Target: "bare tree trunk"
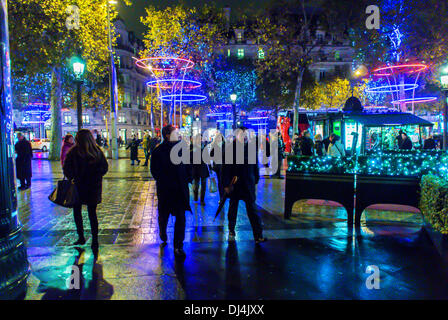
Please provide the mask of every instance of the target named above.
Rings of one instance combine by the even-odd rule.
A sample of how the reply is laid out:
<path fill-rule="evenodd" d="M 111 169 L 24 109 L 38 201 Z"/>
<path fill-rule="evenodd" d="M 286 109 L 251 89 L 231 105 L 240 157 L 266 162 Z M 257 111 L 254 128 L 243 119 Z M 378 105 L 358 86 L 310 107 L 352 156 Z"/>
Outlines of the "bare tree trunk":
<path fill-rule="evenodd" d="M 52 69 L 51 82 L 51 92 L 50 96 L 51 112 L 51 135 L 49 155 L 49 160 L 60 160 L 60 154 L 62 138 L 62 125 L 61 120 L 62 98 L 61 70 L 59 67 L 55 67 Z"/>
<path fill-rule="evenodd" d="M 294 110 L 293 133 L 293 134 L 297 132 L 298 132 L 299 110 L 299 103 L 301 92 L 301 88 L 303 76 L 305 69 L 304 67 L 301 67 L 297 78 L 296 88 L 295 92 L 294 105 L 293 104 Z"/>

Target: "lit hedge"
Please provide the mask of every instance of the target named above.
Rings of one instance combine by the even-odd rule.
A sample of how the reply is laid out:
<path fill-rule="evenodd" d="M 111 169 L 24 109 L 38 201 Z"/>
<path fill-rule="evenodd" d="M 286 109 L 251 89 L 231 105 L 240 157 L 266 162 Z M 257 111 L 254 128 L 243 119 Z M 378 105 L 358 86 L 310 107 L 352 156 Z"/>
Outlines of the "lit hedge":
<path fill-rule="evenodd" d="M 421 184 L 421 189 L 420 208 L 427 221 L 429 221 L 434 229 L 444 234 L 448 234 L 448 180 L 447 180 L 435 175 L 426 175 L 422 177 Z"/>

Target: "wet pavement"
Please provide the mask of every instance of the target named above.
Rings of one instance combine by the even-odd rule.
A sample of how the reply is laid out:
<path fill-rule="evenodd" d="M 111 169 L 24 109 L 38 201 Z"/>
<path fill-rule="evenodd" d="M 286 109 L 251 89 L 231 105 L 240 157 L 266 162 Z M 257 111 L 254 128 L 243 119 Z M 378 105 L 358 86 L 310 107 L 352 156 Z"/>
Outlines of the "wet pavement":
<path fill-rule="evenodd" d="M 262 172 L 262 178 L 258 187 L 258 208 L 265 225 L 265 234 L 270 240 L 258 246 L 254 245 L 250 225 L 245 213 L 244 203 L 240 204 L 235 242 L 228 242 L 226 218 L 223 213 L 213 222 L 219 195 L 207 193 L 204 207 L 192 201 L 193 214 L 187 213 L 187 224 L 185 248 L 188 257 L 183 261 L 174 258 L 172 244 L 173 220 L 168 225 L 168 246 L 161 245 L 158 235 L 155 183 L 145 166 L 130 166 L 130 160 L 110 161 L 110 170 L 103 182 L 103 203 L 98 207 L 100 254 L 96 262 L 89 246 L 79 249 L 71 245 L 77 238 L 71 210 L 53 205 L 47 198 L 62 174 L 59 162 L 35 159 L 33 163 L 32 189 L 19 193 L 20 216 L 23 223 L 31 269 L 26 299 L 444 299 L 448 298 L 448 276 L 446 268 L 422 226 L 421 215 L 413 210 L 400 211 L 368 210 L 359 231 L 347 228 L 345 209 L 329 202 L 300 202 L 294 207 L 292 220 L 285 221 L 282 217 L 284 180 L 271 179 Z M 367 289 L 367 266 L 378 266 L 380 273 L 380 289 Z M 74 266 L 82 273 L 81 290 L 68 290 L 66 285 Z M 86 235 L 90 235 L 87 212 L 83 212 Z"/>

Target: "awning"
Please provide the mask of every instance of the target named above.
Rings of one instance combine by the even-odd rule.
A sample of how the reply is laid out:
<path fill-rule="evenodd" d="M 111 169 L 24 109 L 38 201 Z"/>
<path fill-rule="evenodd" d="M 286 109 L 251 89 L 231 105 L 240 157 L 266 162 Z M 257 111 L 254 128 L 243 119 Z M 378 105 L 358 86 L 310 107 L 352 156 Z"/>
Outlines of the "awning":
<path fill-rule="evenodd" d="M 433 126 L 433 123 L 414 115 L 410 113 L 395 113 L 375 114 L 359 113 L 357 114 L 345 114 L 345 117 L 360 123 L 366 126 L 370 127 L 393 126 L 413 125 L 428 126 Z"/>

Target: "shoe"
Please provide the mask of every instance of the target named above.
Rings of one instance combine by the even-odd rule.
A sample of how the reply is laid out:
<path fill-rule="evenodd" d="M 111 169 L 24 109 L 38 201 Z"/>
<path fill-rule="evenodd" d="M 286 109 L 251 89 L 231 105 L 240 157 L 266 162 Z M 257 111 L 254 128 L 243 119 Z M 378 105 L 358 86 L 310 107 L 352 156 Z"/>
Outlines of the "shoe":
<path fill-rule="evenodd" d="M 174 251 L 174 255 L 177 257 L 185 257 L 186 255 L 183 249 L 181 248 L 175 248 Z"/>
<path fill-rule="evenodd" d="M 265 237 L 263 237 L 255 239 L 255 243 L 257 244 L 268 241 L 269 240 Z"/>
<path fill-rule="evenodd" d="M 76 246 L 77 245 L 84 245 L 86 242 L 85 238 L 78 238 L 78 240 L 72 244 Z"/>
<path fill-rule="evenodd" d="M 234 231 L 231 231 L 229 232 L 228 241 L 235 241 L 235 239 L 236 235 Z"/>

